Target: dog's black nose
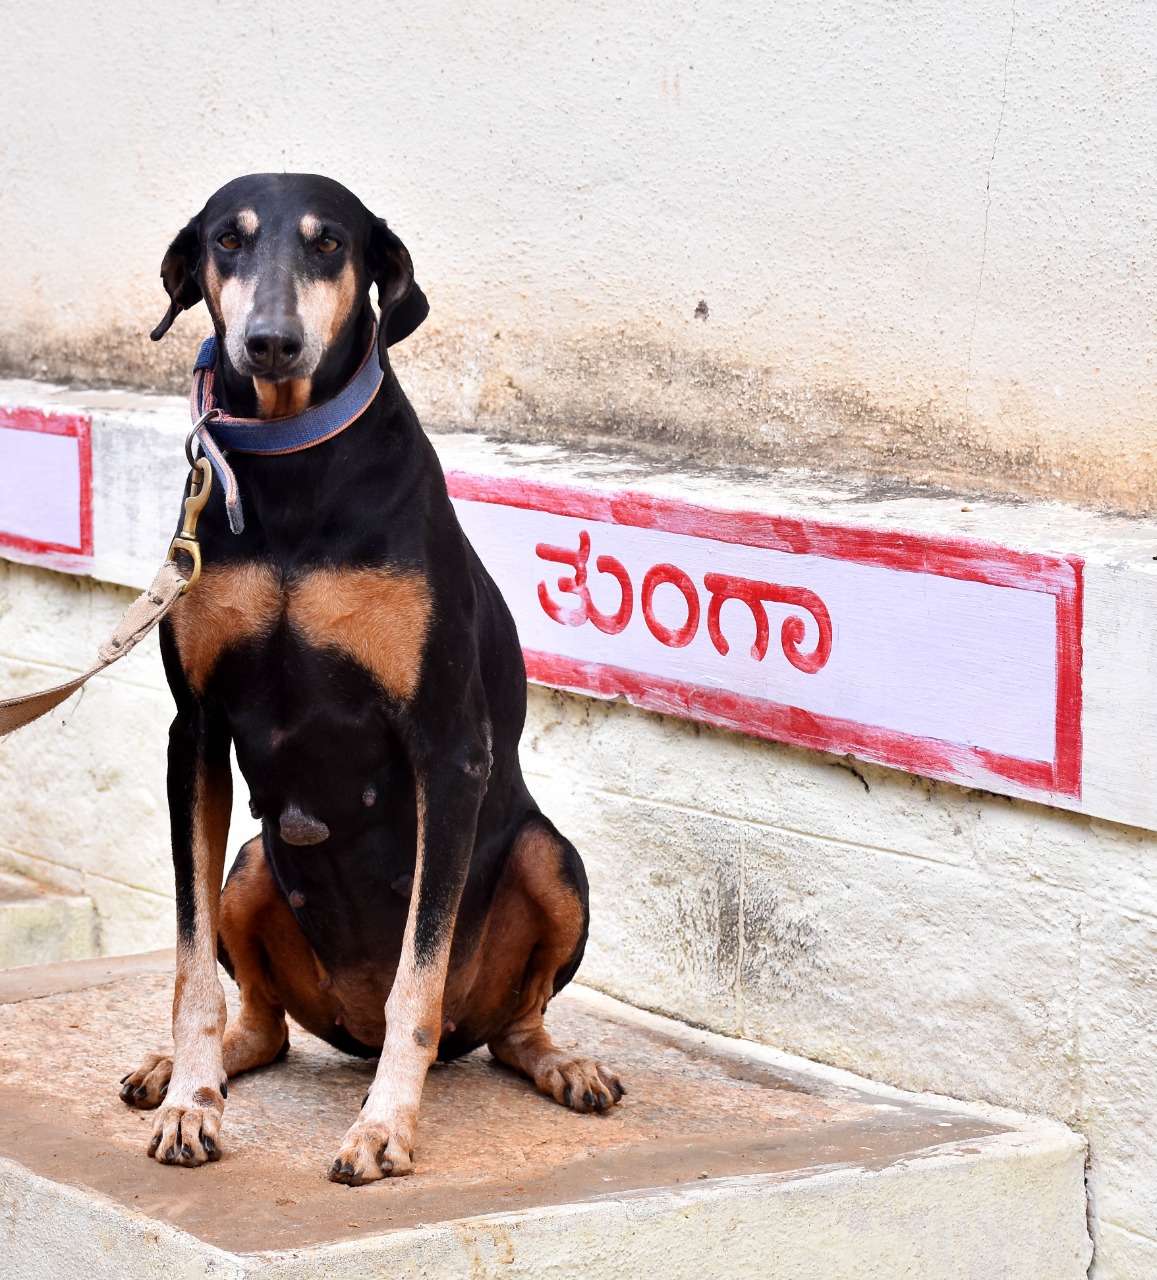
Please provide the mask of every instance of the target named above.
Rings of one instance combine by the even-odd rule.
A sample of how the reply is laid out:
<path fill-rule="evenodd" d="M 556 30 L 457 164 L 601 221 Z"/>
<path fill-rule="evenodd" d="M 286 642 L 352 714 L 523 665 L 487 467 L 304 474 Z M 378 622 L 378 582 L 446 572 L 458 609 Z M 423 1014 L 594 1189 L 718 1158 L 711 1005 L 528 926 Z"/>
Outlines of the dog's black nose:
<path fill-rule="evenodd" d="M 245 343 L 246 352 L 256 376 L 274 377 L 289 374 L 302 353 L 304 336 L 302 326 L 287 317 L 279 320 L 256 317 L 247 327 Z"/>
<path fill-rule="evenodd" d="M 324 842 L 329 836 L 329 829 L 322 821 L 304 813 L 297 805 L 291 804 L 281 814 L 279 825 L 281 838 L 288 844 L 296 846 L 309 846 Z"/>

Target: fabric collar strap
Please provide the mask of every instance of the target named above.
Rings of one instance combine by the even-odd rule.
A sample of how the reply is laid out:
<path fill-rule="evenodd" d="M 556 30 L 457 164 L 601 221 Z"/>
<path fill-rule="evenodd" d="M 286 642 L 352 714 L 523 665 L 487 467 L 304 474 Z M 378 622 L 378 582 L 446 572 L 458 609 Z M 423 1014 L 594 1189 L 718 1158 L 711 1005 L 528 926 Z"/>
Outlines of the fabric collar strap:
<path fill-rule="evenodd" d="M 366 410 L 377 394 L 385 374 L 374 357 L 377 344 L 376 323 L 368 349 L 355 375 L 337 395 L 296 415 L 270 419 L 244 418 L 227 415 L 218 408 L 214 392 L 219 348 L 215 334 L 203 342 L 195 364 L 190 406 L 193 426 L 188 447 L 196 438 L 213 467 L 223 488 L 230 529 L 236 534 L 244 529 L 244 518 L 236 478 L 226 459 L 226 452 L 277 455 L 300 451 L 332 438 L 354 422 Z"/>

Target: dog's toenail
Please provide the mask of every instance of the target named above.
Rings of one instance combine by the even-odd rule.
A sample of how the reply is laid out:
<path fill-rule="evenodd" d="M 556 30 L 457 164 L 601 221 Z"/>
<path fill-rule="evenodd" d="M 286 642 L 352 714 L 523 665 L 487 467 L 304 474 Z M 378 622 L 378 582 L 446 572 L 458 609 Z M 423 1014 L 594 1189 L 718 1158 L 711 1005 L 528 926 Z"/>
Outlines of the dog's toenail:
<path fill-rule="evenodd" d="M 223 1080 L 220 1084 L 219 1089 L 223 1099 L 228 1099 L 228 1086 L 227 1081 Z"/>
<path fill-rule="evenodd" d="M 573 1095 L 571 1086 L 567 1085 L 564 1090 L 563 1098 L 564 1104 L 568 1107 L 572 1105 L 572 1099 Z"/>
<path fill-rule="evenodd" d="M 182 1143 L 181 1153 L 183 1158 L 191 1160 L 193 1157 L 193 1151 L 191 1145 L 187 1143 Z"/>
<path fill-rule="evenodd" d="M 170 1086 L 166 1082 L 161 1088 L 160 1093 L 160 1097 L 163 1098 L 167 1095 L 168 1087 Z"/>
<path fill-rule="evenodd" d="M 147 1093 L 147 1087 L 143 1084 L 136 1087 L 133 1091 L 134 1098 L 140 1099 L 146 1097 Z"/>
<path fill-rule="evenodd" d="M 583 1102 L 588 1106 L 593 1106 L 595 1101 L 594 1097 L 590 1090 L 585 1090 L 583 1096 Z"/>
<path fill-rule="evenodd" d="M 129 1078 L 132 1073 L 130 1072 L 120 1079 L 119 1084 L 123 1085 L 127 1082 Z"/>
<path fill-rule="evenodd" d="M 164 1152 L 164 1158 L 165 1162 L 170 1163 L 174 1162 L 176 1158 L 175 1146 L 171 1146 Z"/>
<path fill-rule="evenodd" d="M 367 1091 L 361 1105 L 363 1109 L 368 1102 L 371 1094 Z"/>

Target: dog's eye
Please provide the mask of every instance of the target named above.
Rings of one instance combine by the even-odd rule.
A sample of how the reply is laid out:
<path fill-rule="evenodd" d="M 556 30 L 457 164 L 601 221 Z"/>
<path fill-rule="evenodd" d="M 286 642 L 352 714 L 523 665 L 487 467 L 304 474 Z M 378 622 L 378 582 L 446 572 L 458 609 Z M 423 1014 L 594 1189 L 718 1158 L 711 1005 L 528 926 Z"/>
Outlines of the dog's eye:
<path fill-rule="evenodd" d="M 336 251 L 340 246 L 340 242 L 332 236 L 326 236 L 319 240 L 316 245 L 316 250 L 324 254 L 330 254 Z"/>
<path fill-rule="evenodd" d="M 217 242 L 221 247 L 230 252 L 238 250 L 241 246 L 241 240 L 237 235 L 231 232 L 226 232 L 219 236 Z"/>

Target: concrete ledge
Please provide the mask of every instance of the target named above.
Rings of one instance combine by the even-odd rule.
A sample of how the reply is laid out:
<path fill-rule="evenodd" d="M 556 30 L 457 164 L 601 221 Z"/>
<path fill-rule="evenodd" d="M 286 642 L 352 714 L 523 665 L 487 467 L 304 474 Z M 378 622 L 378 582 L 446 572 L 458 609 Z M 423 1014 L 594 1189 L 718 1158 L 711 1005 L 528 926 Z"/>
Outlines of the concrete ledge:
<path fill-rule="evenodd" d="M 226 1113 L 225 1159 L 195 1172 L 164 1168 L 142 1156 L 151 1118 L 125 1109 L 115 1097 L 115 1079 L 167 1021 L 170 956 L 151 956 L 87 965 L 51 968 L 0 1003 L 0 1238 L 7 1277 L 44 1275 L 84 1278 L 162 1273 L 182 1277 L 485 1276 L 793 1276 L 793 1280 L 946 1279 L 1078 1280 L 1089 1263 L 1083 1184 L 1085 1141 L 1058 1124 L 935 1097 L 908 1095 L 751 1044 L 696 1031 L 581 989 L 568 990 L 551 1009 L 554 1034 L 564 1043 L 581 1043 L 616 1065 L 630 1082 L 627 1102 L 607 1117 L 580 1117 L 558 1107 L 479 1053 L 433 1073 L 428 1087 L 415 1177 L 351 1191 L 323 1180 L 327 1153 L 346 1125 L 374 1064 L 347 1059 L 297 1029 L 286 1062 L 235 1081 Z"/>
<path fill-rule="evenodd" d="M 667 470 L 629 452 L 597 455 L 539 445 L 510 445 L 462 434 L 433 436 L 444 467 L 495 483 L 564 485 L 592 500 L 627 489 L 649 502 L 679 500 L 727 515 L 744 512 L 862 534 L 875 546 L 902 549 L 920 576 L 923 549 L 944 538 L 972 540 L 973 554 L 1061 559 L 1072 579 L 1056 624 L 1068 639 L 1056 676 L 1057 724 L 1068 715 L 1063 753 L 1058 735 L 1055 778 L 1027 782 L 1012 770 L 931 761 L 986 745 L 980 724 L 944 726 L 944 738 L 930 728 L 914 756 L 906 729 L 887 751 L 872 745 L 885 728 L 870 716 L 859 726 L 853 698 L 824 713 L 833 725 L 858 725 L 856 732 L 839 731 L 826 749 L 1065 808 L 1151 829 L 1157 828 L 1157 795 L 1148 784 L 1149 762 L 1157 746 L 1157 651 L 1144 640 L 1157 629 L 1157 525 L 1044 504 L 976 502 L 865 482 L 842 485 L 799 472 Z M 139 588 L 149 583 L 175 526 L 186 469 L 181 442 L 188 424 L 184 400 L 114 391 L 68 390 L 28 381 L 0 381 L 0 407 L 25 415 L 72 415 L 91 439 L 91 555 L 7 545 L 1 555 Z M 994 642 L 985 654 L 954 658 L 947 640 L 944 671 L 937 665 L 923 699 L 931 706 L 949 703 L 954 671 L 976 678 L 976 662 L 1005 693 L 990 700 L 1001 706 L 1026 682 L 1011 678 L 1022 649 L 1030 653 L 1022 674 L 1050 684 L 1052 659 L 1039 634 L 1026 648 L 992 598 Z M 903 653 L 907 624 L 896 631 L 859 640 L 864 662 L 876 655 Z M 744 729 L 743 720 L 693 712 L 673 694 L 659 709 Z M 825 733 L 749 729 L 806 746 L 824 745 Z M 539 663 L 538 677 L 546 683 L 598 693 L 600 689 L 566 674 L 546 674 Z M 918 598 L 911 619 L 924 616 Z M 875 590 L 865 578 L 859 591 Z M 877 683 L 868 671 L 863 686 Z"/>

